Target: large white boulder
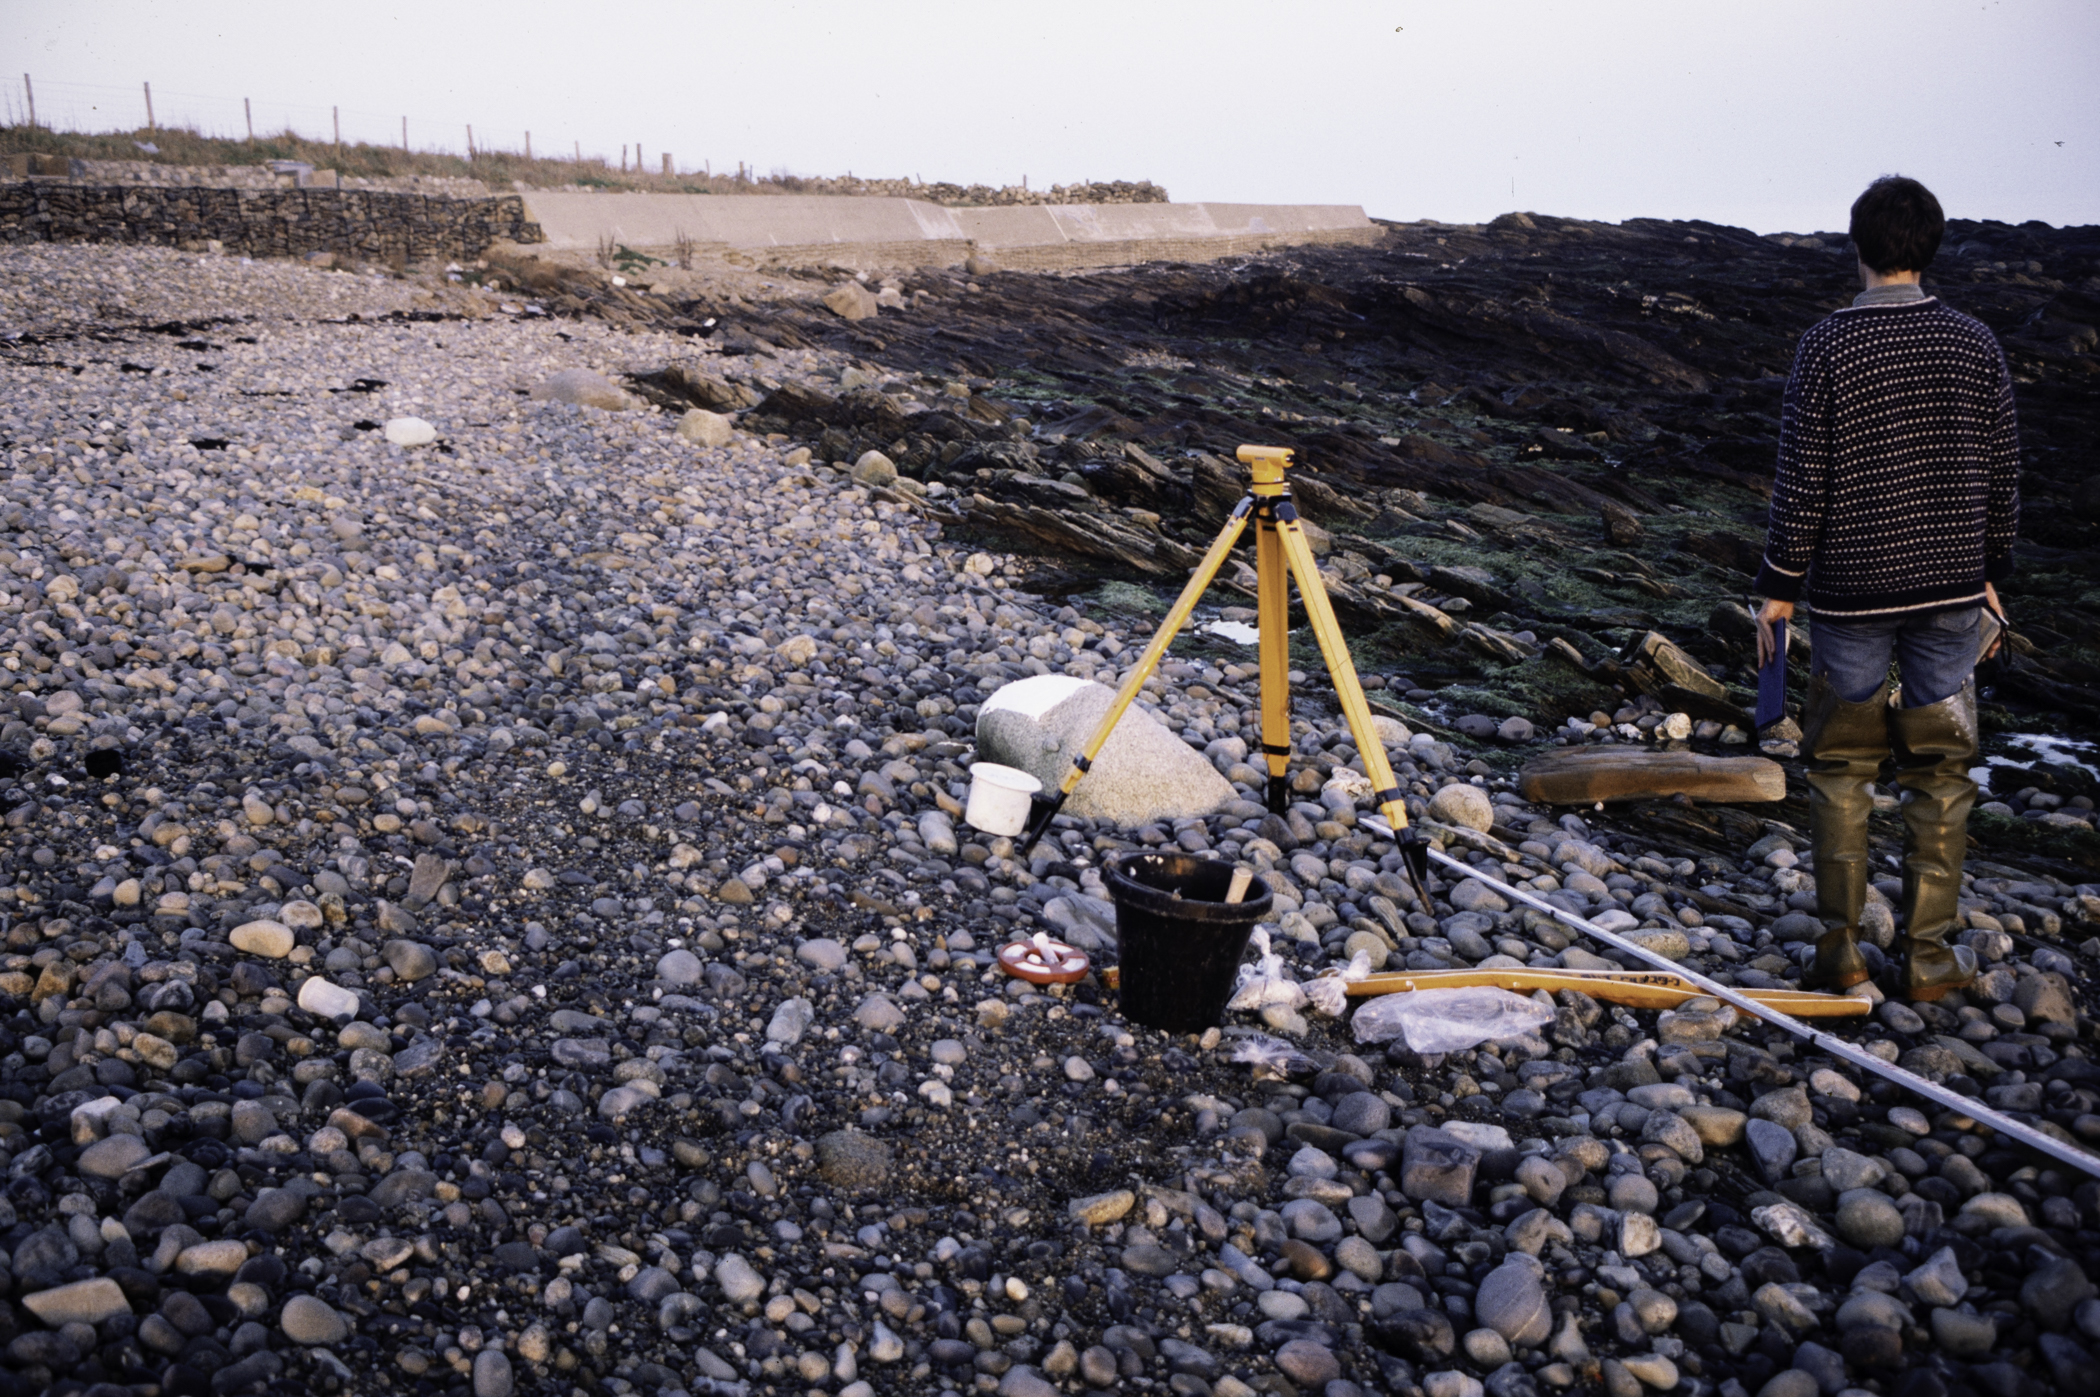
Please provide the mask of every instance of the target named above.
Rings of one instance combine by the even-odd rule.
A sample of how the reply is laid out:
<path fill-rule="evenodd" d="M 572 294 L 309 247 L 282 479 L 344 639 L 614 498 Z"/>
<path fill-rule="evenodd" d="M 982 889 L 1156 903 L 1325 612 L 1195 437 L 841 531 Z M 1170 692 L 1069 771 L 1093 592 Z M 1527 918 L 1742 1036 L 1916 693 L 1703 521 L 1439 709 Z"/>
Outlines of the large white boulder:
<path fill-rule="evenodd" d="M 1125 714 L 1064 808 L 1071 815 L 1105 819 L 1127 828 L 1152 821 L 1210 815 L 1237 798 L 1237 792 L 1204 757 L 1135 704 Z M 979 759 L 1025 770 L 1042 781 L 1046 792 L 1055 790 L 1113 702 L 1114 691 L 1098 683 L 1063 675 L 1043 675 L 1016 681 L 1000 688 L 979 709 L 976 732 Z"/>

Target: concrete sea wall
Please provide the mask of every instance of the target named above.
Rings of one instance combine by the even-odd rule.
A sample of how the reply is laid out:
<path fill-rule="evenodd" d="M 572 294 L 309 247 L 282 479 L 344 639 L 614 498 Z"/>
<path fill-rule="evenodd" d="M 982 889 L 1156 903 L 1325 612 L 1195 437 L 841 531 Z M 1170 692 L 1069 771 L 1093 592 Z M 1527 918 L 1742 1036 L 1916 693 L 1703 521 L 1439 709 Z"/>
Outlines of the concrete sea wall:
<path fill-rule="evenodd" d="M 1316 242 L 1369 242 L 1380 234 L 1359 206 L 1202 204 L 1030 205 L 957 209 L 907 198 L 803 196 L 720 196 L 539 191 L 524 194 L 528 216 L 542 228 L 547 246 L 555 251 L 594 251 L 603 240 L 637 249 L 670 249 L 682 237 L 701 247 L 735 251 L 777 264 L 812 260 L 891 265 L 960 263 L 974 253 L 1014 268 L 1058 268 L 1158 259 L 1205 259 L 1286 245 Z"/>

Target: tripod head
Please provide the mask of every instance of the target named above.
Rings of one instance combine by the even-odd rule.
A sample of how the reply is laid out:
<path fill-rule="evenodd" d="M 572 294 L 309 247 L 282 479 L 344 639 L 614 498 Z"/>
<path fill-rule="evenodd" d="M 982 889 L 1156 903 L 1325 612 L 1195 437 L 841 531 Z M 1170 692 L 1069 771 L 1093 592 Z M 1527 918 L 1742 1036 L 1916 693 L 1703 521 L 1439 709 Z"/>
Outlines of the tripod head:
<path fill-rule="evenodd" d="M 1284 479 L 1285 471 L 1294 464 L 1294 450 L 1288 447 L 1241 445 L 1236 452 L 1237 460 L 1252 467 L 1252 493 L 1258 496 L 1270 496 L 1281 494 L 1285 489 Z"/>

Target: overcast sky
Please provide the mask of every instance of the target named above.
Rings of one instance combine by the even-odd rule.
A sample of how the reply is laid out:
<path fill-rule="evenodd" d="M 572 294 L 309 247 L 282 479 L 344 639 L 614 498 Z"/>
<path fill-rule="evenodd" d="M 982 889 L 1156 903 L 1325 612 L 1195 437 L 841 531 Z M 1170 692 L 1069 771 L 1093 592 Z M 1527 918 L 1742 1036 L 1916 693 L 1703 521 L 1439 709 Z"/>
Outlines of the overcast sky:
<path fill-rule="evenodd" d="M 1514 208 L 1595 218 L 1696 217 L 1769 231 L 1843 228 L 1850 199 L 1875 175 L 1896 170 L 1927 181 L 1953 217 L 2100 223 L 2100 5 L 2090 0 L 1581 0 L 1298 0 L 1298 4 L 1079 0 L 1029 4 L 635 0 L 615 6 L 377 1 L 348 7 L 221 0 L 0 0 L 3 112 L 20 114 L 27 70 L 45 124 L 111 129 L 144 123 L 142 82 L 152 82 L 158 119 L 238 135 L 246 95 L 258 126 L 325 134 L 338 103 L 346 137 L 398 141 L 403 114 L 414 145 L 463 150 L 467 122 L 485 144 L 607 155 L 638 143 L 653 170 L 667 148 L 681 166 L 899 176 L 993 183 L 1150 177 L 1183 201 L 1358 203 L 1376 217 L 1477 221 Z"/>

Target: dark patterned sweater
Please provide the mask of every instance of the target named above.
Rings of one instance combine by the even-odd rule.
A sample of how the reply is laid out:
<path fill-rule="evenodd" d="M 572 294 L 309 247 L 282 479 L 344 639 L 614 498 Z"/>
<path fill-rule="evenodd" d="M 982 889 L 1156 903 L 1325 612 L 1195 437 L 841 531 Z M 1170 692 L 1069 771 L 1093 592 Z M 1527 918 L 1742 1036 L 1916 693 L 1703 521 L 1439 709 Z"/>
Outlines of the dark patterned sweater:
<path fill-rule="evenodd" d="M 1815 614 L 1860 618 L 1935 611 L 1982 603 L 1985 583 L 2010 576 L 2018 516 L 2017 435 L 2010 375 L 2001 349 L 1986 326 L 1931 297 L 1904 304 L 1855 306 L 1833 313 L 1803 335 L 1785 393 L 1777 473 L 1757 591 L 1772 599 L 1805 600 Z"/>

